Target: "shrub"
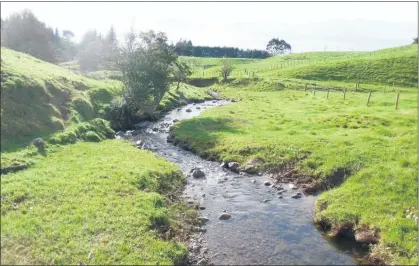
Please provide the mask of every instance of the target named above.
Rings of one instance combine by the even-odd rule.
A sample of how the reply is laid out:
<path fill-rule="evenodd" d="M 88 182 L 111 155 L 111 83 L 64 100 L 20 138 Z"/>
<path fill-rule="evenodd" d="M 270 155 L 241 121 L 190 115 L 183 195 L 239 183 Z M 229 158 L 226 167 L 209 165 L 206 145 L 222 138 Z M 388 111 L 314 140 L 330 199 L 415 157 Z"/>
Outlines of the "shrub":
<path fill-rule="evenodd" d="M 55 134 L 51 139 L 50 137 L 49 141 L 52 144 L 59 144 L 61 145 L 72 144 L 76 143 L 77 139 L 76 133 L 73 131 L 66 131 Z"/>
<path fill-rule="evenodd" d="M 101 140 L 101 138 L 93 131 L 89 131 L 84 134 L 83 139 L 86 141 L 96 142 L 100 142 Z"/>
<path fill-rule="evenodd" d="M 94 116 L 94 112 L 93 108 L 89 102 L 88 102 L 84 99 L 80 98 L 76 98 L 73 102 L 74 109 L 81 115 L 84 120 L 89 120 L 93 118 Z"/>

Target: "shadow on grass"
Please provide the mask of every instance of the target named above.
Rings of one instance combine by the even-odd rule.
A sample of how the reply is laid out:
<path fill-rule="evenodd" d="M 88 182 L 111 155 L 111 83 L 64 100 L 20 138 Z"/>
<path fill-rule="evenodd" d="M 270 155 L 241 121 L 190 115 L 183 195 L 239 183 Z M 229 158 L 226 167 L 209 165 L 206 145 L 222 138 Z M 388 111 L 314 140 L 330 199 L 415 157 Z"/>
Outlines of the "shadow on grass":
<path fill-rule="evenodd" d="M 211 151 L 217 144 L 219 141 L 219 137 L 224 134 L 243 134 L 243 131 L 233 126 L 235 122 L 233 119 L 223 118 L 212 118 L 200 117 L 181 122 L 173 131 L 171 135 L 174 144 L 178 145 L 187 150 L 193 151 L 202 157 L 211 160 L 217 160 L 218 156 Z"/>

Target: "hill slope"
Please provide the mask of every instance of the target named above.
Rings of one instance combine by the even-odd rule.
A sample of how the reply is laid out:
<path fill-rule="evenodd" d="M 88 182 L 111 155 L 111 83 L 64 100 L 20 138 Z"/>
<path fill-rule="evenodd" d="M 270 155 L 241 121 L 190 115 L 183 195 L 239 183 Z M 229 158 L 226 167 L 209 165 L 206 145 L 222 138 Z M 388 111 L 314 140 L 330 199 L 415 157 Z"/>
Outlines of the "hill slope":
<path fill-rule="evenodd" d="M 238 64 L 236 60 L 230 60 L 234 68 L 232 75 L 233 78 L 247 78 L 255 76 L 265 79 L 293 79 L 319 81 L 333 81 L 349 83 L 354 83 L 358 81 L 362 84 L 391 85 L 395 82 L 395 86 L 401 87 L 417 87 L 418 72 L 417 45 L 413 44 L 406 46 L 398 47 L 380 50 L 372 52 L 316 52 L 300 53 L 283 56 L 277 56 L 262 60 L 244 61 Z M 220 61 L 213 58 L 213 64 L 208 64 L 205 71 L 195 69 L 193 76 L 202 77 L 219 77 L 218 71 L 221 65 Z M 210 58 L 206 58 L 204 62 L 209 62 Z"/>
<path fill-rule="evenodd" d="M 25 142 L 36 136 L 45 136 L 62 129 L 71 122 L 87 121 L 95 117 L 102 109 L 103 105 L 110 102 L 115 95 L 119 93 L 122 87 L 120 81 L 106 80 L 101 81 L 92 79 L 79 75 L 55 65 L 44 62 L 28 55 L 1 47 L 1 144 L 3 150 L 19 143 Z"/>
<path fill-rule="evenodd" d="M 104 116 L 106 106 L 115 98 L 119 96 L 123 86 L 121 82 L 110 78 L 103 74 L 85 76 L 59 66 L 42 61 L 31 56 L 1 47 L 1 151 L 9 150 L 25 146 L 35 137 L 41 137 L 48 138 L 54 133 L 65 128 L 69 125 L 91 120 L 95 118 Z M 210 96 L 203 90 L 183 83 L 178 91 L 173 87 L 165 96 L 157 110 L 165 111 L 180 105 L 186 100 L 210 99 Z"/>

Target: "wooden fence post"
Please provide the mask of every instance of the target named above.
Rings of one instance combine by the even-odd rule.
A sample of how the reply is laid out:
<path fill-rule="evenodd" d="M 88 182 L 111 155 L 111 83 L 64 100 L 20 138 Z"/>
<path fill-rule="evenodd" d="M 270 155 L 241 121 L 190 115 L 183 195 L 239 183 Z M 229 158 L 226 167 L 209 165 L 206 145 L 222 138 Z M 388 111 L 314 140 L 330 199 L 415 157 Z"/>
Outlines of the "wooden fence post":
<path fill-rule="evenodd" d="M 313 93 L 315 97 L 316 92 L 316 88 L 314 86 Z"/>
<path fill-rule="evenodd" d="M 393 93 L 395 90 L 394 81 L 393 84 Z"/>
<path fill-rule="evenodd" d="M 399 94 L 398 92 L 397 94 L 395 104 L 395 110 L 398 110 Z"/>
<path fill-rule="evenodd" d="M 326 96 L 327 100 L 329 98 L 329 94 L 330 90 L 329 88 L 327 92 L 327 98 Z"/>
<path fill-rule="evenodd" d="M 369 106 L 369 104 L 371 96 L 372 91 L 370 91 L 368 97 L 367 106 Z"/>
<path fill-rule="evenodd" d="M 344 95 L 343 99 L 345 100 L 346 96 L 346 88 L 344 88 Z"/>

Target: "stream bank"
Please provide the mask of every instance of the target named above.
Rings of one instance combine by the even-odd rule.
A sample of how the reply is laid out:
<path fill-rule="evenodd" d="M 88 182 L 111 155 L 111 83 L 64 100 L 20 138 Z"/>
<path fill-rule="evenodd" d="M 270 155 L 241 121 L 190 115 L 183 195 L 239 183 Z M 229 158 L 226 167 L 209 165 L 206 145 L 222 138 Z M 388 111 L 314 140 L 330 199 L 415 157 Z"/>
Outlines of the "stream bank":
<path fill-rule="evenodd" d="M 205 160 L 193 153 L 167 142 L 170 126 L 179 121 L 199 115 L 202 110 L 229 103 L 226 101 L 209 101 L 202 103 L 190 104 L 167 113 L 163 118 L 156 122 L 138 124 L 136 130 L 129 131 L 128 135 L 131 140 L 142 148 L 150 150 L 159 156 L 178 165 L 187 178 L 187 183 L 183 196 L 190 205 L 200 209 L 200 215 L 203 225 L 190 240 L 189 249 L 191 255 L 190 262 L 194 264 L 306 264 L 351 265 L 359 263 L 353 257 L 364 257 L 365 250 L 347 239 L 343 239 L 331 241 L 313 225 L 313 212 L 316 196 L 305 195 L 298 189 L 291 184 L 276 184 L 272 187 L 273 181 L 269 176 L 240 174 L 231 171 L 223 167 L 217 162 Z"/>

